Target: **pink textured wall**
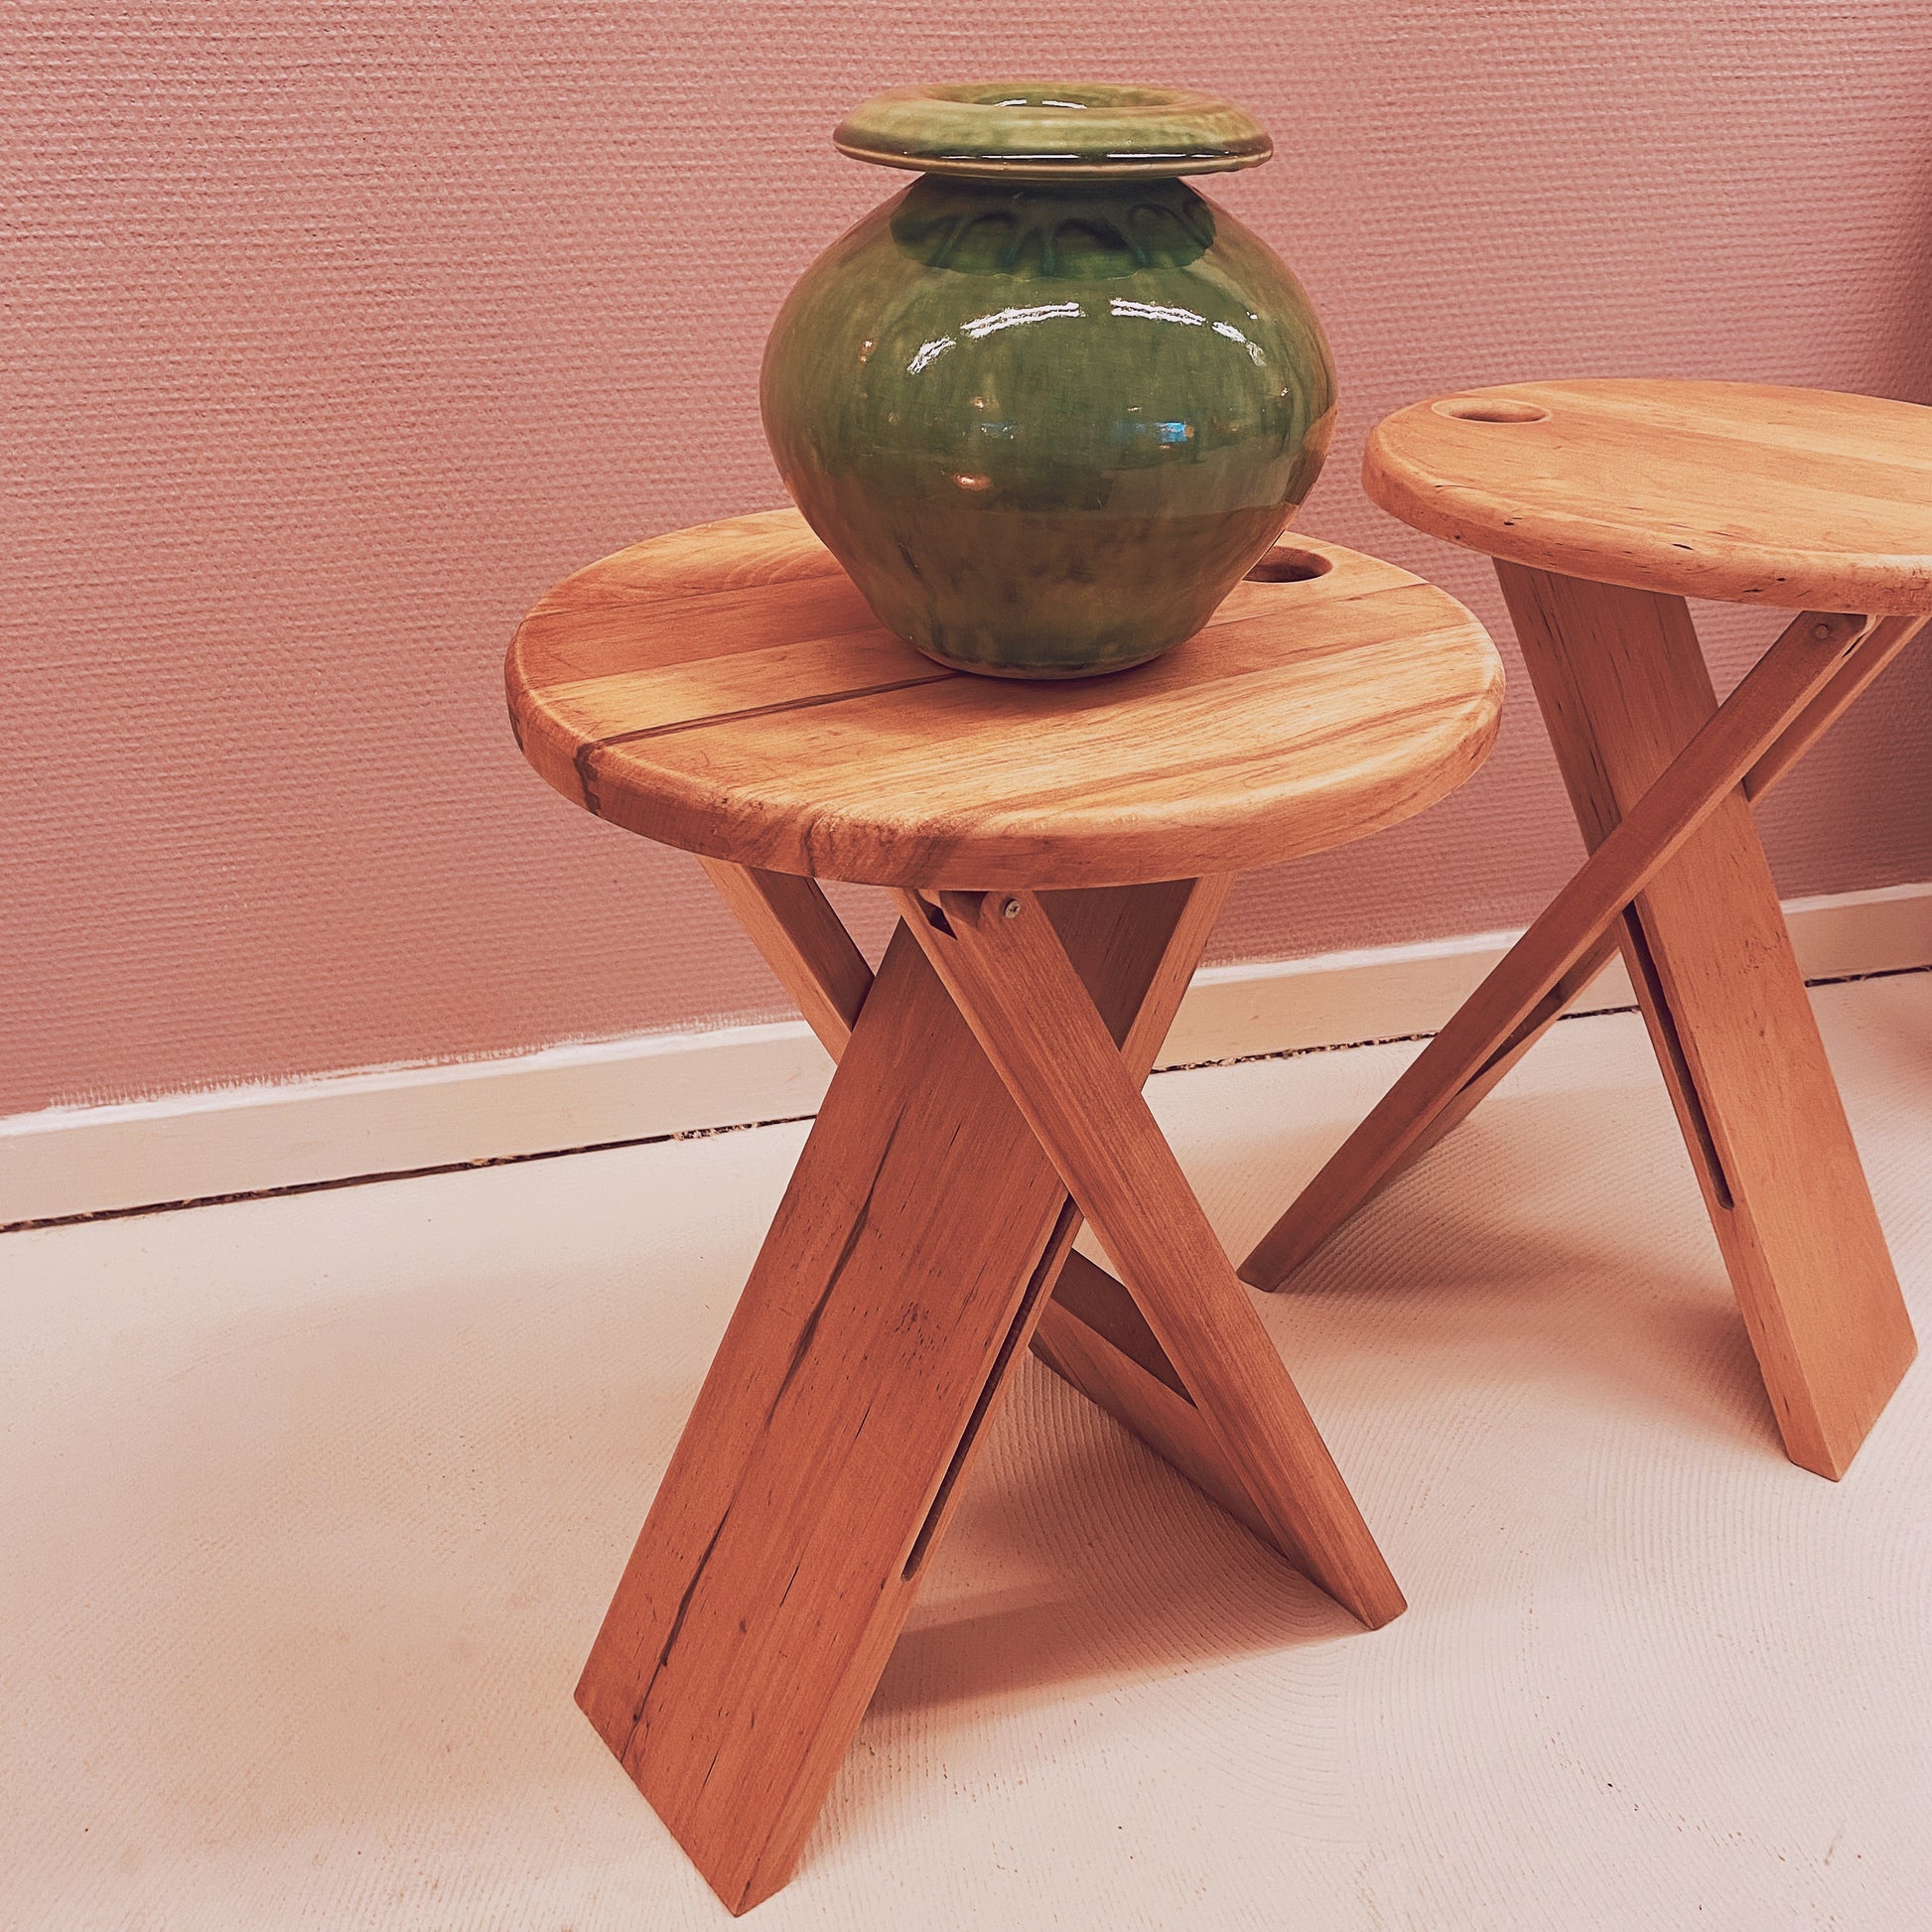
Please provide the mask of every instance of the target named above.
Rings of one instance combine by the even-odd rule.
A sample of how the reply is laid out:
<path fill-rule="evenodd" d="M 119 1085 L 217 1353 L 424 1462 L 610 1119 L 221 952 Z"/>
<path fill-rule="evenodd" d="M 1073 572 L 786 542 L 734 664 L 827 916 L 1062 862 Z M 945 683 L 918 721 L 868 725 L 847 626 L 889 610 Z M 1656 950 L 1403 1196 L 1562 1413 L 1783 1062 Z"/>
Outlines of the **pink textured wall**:
<path fill-rule="evenodd" d="M 1277 133 L 1277 164 L 1214 188 L 1296 264 L 1327 319 L 1345 389 L 1341 440 L 1304 524 L 1430 572 L 1503 626 L 1485 570 L 1373 511 L 1355 485 L 1363 432 L 1388 407 L 1447 386 L 1557 372 L 1741 375 L 1931 399 L 1932 10 L 1917 0 L 985 0 L 951 10 L 907 0 L 644 4 L 148 0 L 138 6 L 13 5 L 0 14 L 5 272 L 0 312 L 5 884 L 0 889 L 0 1111 L 779 1012 L 780 996 L 705 892 L 695 865 L 574 814 L 520 765 L 500 714 L 498 656 L 520 610 L 568 567 L 654 530 L 779 498 L 756 421 L 755 372 L 765 323 L 807 259 L 896 181 L 835 157 L 826 136 L 843 109 L 883 83 L 1020 72 L 1190 81 L 1249 102 Z M 1216 941 L 1223 958 L 1372 944 L 1520 921 L 1554 889 L 1578 850 L 1540 732 L 1520 688 L 1489 770 L 1449 805 L 1369 846 L 1249 881 Z M 1766 819 L 1784 889 L 1806 893 L 1932 877 L 1932 664 L 1921 654 L 1781 794 Z M 1725 617 L 1712 636 L 1731 674 L 1761 628 Z"/>

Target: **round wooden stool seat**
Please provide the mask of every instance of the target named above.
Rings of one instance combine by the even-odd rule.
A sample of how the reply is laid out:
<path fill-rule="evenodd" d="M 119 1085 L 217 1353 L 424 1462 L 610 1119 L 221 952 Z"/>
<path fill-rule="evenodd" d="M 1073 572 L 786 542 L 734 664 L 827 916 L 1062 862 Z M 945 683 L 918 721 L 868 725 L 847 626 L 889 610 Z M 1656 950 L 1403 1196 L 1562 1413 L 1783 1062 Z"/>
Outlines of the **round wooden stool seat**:
<path fill-rule="evenodd" d="M 506 665 L 510 714 L 526 757 L 556 789 L 623 828 L 715 859 L 776 872 L 872 884 L 957 890 L 1086 888 L 1232 874 L 1343 843 L 1404 819 L 1455 788 L 1483 760 L 1497 728 L 1503 681 L 1498 655 L 1480 624 L 1453 599 L 1390 564 L 1300 537 L 1271 551 L 1198 635 L 1151 665 L 1073 683 L 1014 683 L 954 673 L 888 633 L 794 510 L 734 518 L 638 543 L 564 580 L 519 628 Z"/>
<path fill-rule="evenodd" d="M 1375 501 L 1421 530 L 1518 565 L 1626 588 L 1788 609 L 1897 614 L 1932 614 L 1932 408 L 1856 395 L 1724 382 L 1576 379 L 1509 384 L 1417 403 L 1385 419 L 1368 442 L 1363 482 Z"/>

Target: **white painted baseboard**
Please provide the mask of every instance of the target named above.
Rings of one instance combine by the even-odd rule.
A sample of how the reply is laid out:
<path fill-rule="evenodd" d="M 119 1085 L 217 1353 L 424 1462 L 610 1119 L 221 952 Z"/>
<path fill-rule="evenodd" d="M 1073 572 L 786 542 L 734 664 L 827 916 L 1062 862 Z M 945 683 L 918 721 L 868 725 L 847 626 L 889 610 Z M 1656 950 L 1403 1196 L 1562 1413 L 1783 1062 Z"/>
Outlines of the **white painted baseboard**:
<path fill-rule="evenodd" d="M 801 1021 L 689 1034 L 652 1034 L 479 1061 L 395 1067 L 289 1083 L 218 1089 L 115 1106 L 57 1109 L 0 1119 L 0 1225 L 435 1168 L 807 1115 L 819 1105 L 831 1064 Z M 1421 944 L 1204 969 L 1192 984 L 1161 1056 L 1164 1067 L 1424 1034 L 1438 1027 L 1484 976 L 1517 935 L 1497 931 Z M 1790 901 L 1786 909 L 1802 969 L 1812 980 L 1932 965 L 1932 883 Z M 1633 1003 L 1620 963 L 1608 968 L 1577 1008 L 1591 1012 Z"/>

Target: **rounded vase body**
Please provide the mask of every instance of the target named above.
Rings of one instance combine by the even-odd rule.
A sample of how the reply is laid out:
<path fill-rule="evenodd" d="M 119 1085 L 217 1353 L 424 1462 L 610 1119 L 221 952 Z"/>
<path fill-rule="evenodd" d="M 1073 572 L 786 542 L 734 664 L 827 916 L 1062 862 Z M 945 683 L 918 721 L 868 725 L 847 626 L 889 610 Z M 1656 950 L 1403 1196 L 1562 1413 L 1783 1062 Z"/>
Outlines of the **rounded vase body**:
<path fill-rule="evenodd" d="M 761 378 L 762 420 L 781 475 L 799 508 L 889 628 L 943 664 L 980 673 L 1035 678 L 1083 677 L 1139 664 L 1191 635 L 1282 530 L 1316 479 L 1332 433 L 1336 389 L 1329 352 L 1306 294 L 1268 245 L 1174 175 L 976 172 L 974 155 L 929 172 L 835 242 L 795 287 L 770 334 Z"/>

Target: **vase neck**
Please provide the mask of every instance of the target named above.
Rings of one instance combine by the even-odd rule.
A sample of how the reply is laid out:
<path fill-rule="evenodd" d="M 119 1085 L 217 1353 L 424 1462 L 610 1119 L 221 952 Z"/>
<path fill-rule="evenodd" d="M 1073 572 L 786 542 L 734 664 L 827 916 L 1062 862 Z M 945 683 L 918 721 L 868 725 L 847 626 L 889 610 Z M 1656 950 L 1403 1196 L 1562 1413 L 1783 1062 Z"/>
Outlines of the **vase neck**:
<path fill-rule="evenodd" d="M 959 273 L 1059 281 L 1111 280 L 1155 266 L 1183 266 L 1199 258 L 1213 242 L 1215 226 L 1213 206 L 1180 179 L 1106 182 L 1085 180 L 1051 184 L 999 182 L 957 177 L 923 176 L 898 200 L 890 223 L 895 244 L 926 265 Z"/>

